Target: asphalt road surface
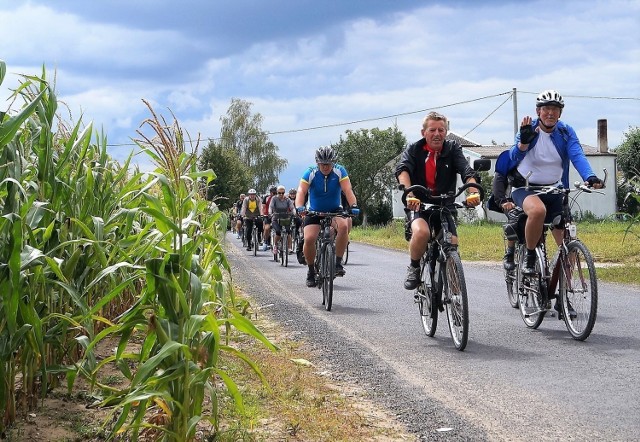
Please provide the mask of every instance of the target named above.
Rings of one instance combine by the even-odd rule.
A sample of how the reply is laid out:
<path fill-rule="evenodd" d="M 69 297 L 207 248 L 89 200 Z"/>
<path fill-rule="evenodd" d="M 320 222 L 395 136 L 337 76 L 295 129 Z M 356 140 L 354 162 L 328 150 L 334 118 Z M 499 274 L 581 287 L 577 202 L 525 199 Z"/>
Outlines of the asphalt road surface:
<path fill-rule="evenodd" d="M 299 265 L 293 254 L 287 268 L 273 261 L 270 251 L 253 254 L 242 249 L 240 241 L 230 234 L 227 238 L 227 256 L 231 263 L 233 280 L 255 299 L 262 309 L 321 352 L 323 365 L 337 378 L 361 384 L 372 398 L 393 412 L 419 440 L 621 440 L 640 440 L 640 288 L 599 282 L 599 302 L 597 322 L 590 337 L 584 342 L 573 341 L 562 320 L 547 316 L 538 330 L 527 329 L 516 309 L 511 308 L 508 302 L 500 264 L 463 262 L 469 298 L 470 318 L 469 342 L 464 352 L 455 351 L 444 316 L 440 318 L 436 335 L 431 339 L 424 334 L 412 293 L 402 288 L 408 259 L 407 253 L 351 242 L 346 276 L 335 280 L 332 312 L 327 312 L 321 304 L 322 290 L 305 287 L 306 267 Z"/>

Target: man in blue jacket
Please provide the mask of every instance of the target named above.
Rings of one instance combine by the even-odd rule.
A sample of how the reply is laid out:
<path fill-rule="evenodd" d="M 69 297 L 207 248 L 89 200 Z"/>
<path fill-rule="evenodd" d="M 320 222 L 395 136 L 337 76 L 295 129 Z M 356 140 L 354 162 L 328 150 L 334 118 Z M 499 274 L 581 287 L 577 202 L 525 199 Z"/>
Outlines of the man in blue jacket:
<path fill-rule="evenodd" d="M 520 131 L 516 136 L 515 143 L 510 149 L 507 170 L 500 170 L 501 174 L 511 173 L 515 176 L 511 196 L 516 205 L 520 206 L 528 216 L 525 228 L 525 237 L 527 249 L 527 257 L 523 274 L 535 274 L 535 247 L 542 233 L 544 221 L 549 222 L 562 211 L 562 195 L 535 195 L 533 191 L 526 189 L 524 177 L 529 174 L 529 184 L 538 186 L 545 185 L 553 185 L 569 188 L 569 161 L 573 164 L 583 180 L 590 186 L 601 189 L 605 184 L 593 172 L 575 132 L 573 128 L 560 120 L 564 105 L 563 97 L 556 90 L 547 90 L 538 95 L 536 101 L 536 113 L 538 118 L 534 120 L 528 115 L 522 119 Z M 563 233 L 561 229 L 553 229 L 552 233 L 557 243 L 561 244 Z"/>

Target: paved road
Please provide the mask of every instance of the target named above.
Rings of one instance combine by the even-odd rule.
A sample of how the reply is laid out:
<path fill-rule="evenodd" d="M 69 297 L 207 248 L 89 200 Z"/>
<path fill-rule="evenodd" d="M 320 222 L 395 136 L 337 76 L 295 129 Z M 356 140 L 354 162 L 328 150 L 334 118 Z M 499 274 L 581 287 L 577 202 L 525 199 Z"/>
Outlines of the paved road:
<path fill-rule="evenodd" d="M 232 264 L 234 281 L 250 293 L 278 319 L 321 351 L 335 376 L 363 384 L 372 397 L 389 408 L 422 440 L 640 440 L 640 290 L 636 287 L 601 283 L 598 318 L 592 335 L 584 343 L 572 340 L 562 321 L 547 317 L 538 330 L 527 329 L 516 310 L 508 305 L 500 265 L 464 262 L 470 307 L 470 335 L 465 352 L 455 351 L 444 319 L 433 339 L 424 335 L 411 294 L 401 287 L 408 259 L 404 253 L 352 242 L 346 277 L 336 279 L 332 312 L 326 312 L 321 305 L 321 290 L 304 287 L 306 268 L 298 264 L 294 256 L 287 269 L 272 261 L 270 252 L 262 252 L 256 257 L 240 248 L 239 241 L 228 235 L 228 256 Z M 444 427 L 453 429 L 443 433 L 435 431 Z"/>

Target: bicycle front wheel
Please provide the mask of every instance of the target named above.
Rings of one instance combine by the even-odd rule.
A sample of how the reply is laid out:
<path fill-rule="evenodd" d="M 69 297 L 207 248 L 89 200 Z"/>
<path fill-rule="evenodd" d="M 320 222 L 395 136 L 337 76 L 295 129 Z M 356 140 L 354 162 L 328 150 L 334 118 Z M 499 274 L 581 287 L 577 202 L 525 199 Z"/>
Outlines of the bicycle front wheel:
<path fill-rule="evenodd" d="M 463 351 L 467 344 L 468 339 L 469 323 L 468 300 L 466 286 L 462 264 L 460 257 L 456 250 L 448 252 L 444 270 L 445 275 L 444 284 L 443 300 L 451 334 L 456 349 Z"/>
<path fill-rule="evenodd" d="M 258 232 L 256 228 L 254 227 L 252 234 L 253 248 L 253 255 L 256 256 L 257 256 L 258 246 L 259 248 L 258 241 Z"/>
<path fill-rule="evenodd" d="M 562 260 L 562 273 L 559 286 L 559 296 L 561 303 L 561 309 L 567 329 L 574 339 L 582 341 L 589 336 L 595 324 L 597 313 L 598 295 L 597 280 L 594 262 L 591 254 L 585 245 L 579 241 L 571 241 L 567 247 L 567 254 Z"/>
<path fill-rule="evenodd" d="M 279 250 L 281 265 L 287 267 L 288 265 L 288 252 L 289 254 L 288 246 L 288 236 L 287 232 L 283 229 L 281 236 L 281 240 L 279 246 Z"/>
<path fill-rule="evenodd" d="M 349 240 L 345 249 L 345 250 L 343 258 L 342 264 L 345 265 L 347 264 L 349 257 Z"/>
<path fill-rule="evenodd" d="M 335 251 L 334 246 L 331 242 L 325 245 L 323 253 L 323 278 L 322 285 L 324 305 L 326 310 L 330 311 L 332 307 L 333 288 L 333 284 L 335 276 Z"/>
<path fill-rule="evenodd" d="M 422 324 L 425 334 L 429 337 L 434 337 L 437 328 L 438 318 L 438 304 L 436 300 L 440 292 L 437 288 L 432 287 L 432 278 L 430 270 L 430 263 L 423 258 L 421 261 L 421 282 L 414 296 L 419 309 Z"/>

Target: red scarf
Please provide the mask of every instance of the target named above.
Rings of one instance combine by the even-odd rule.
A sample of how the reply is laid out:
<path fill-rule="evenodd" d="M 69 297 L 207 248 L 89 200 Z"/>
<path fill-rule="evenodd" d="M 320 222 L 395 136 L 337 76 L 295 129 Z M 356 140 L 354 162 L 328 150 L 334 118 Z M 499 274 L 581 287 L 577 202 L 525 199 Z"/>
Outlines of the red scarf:
<path fill-rule="evenodd" d="M 434 193 L 436 189 L 436 161 L 438 156 L 440 152 L 434 150 L 429 146 L 425 144 L 424 150 L 429 152 L 428 158 L 425 163 L 425 174 L 427 186 Z"/>

